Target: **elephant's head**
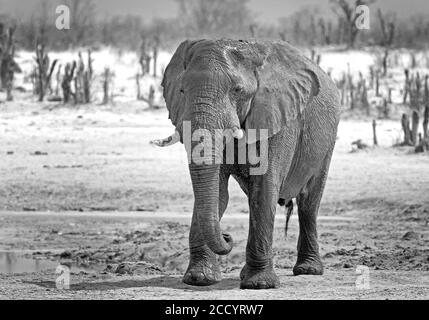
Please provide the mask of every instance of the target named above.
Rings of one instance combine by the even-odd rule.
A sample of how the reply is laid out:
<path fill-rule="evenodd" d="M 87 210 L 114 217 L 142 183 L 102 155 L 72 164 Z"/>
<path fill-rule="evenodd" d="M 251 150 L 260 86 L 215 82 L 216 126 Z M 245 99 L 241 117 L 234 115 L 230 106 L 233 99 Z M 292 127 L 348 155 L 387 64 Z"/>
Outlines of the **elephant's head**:
<path fill-rule="evenodd" d="M 261 43 L 227 40 L 184 41 L 178 48 L 165 71 L 163 82 L 164 94 L 170 118 L 176 129 L 176 133 L 167 139 L 155 141 L 157 145 L 165 146 L 184 139 L 184 123 L 190 123 L 191 131 L 203 131 L 207 134 L 202 141 L 192 141 L 191 148 L 202 144 L 212 151 L 206 159 L 197 163 L 191 160 L 189 166 L 195 198 L 195 206 L 194 211 L 202 233 L 206 238 L 206 243 L 211 250 L 218 254 L 228 254 L 232 248 L 229 239 L 225 240 L 220 229 L 218 214 L 219 184 L 219 172 L 220 166 L 216 160 L 222 157 L 223 148 L 214 142 L 216 135 L 222 134 L 219 129 L 229 129 L 234 138 L 240 138 L 251 129 L 268 129 L 268 137 L 275 135 L 291 121 L 299 121 L 306 104 L 319 92 L 319 81 L 313 64 L 304 58 L 294 49 L 284 42 L 274 43 Z M 257 141 L 247 141 L 252 144 Z"/>

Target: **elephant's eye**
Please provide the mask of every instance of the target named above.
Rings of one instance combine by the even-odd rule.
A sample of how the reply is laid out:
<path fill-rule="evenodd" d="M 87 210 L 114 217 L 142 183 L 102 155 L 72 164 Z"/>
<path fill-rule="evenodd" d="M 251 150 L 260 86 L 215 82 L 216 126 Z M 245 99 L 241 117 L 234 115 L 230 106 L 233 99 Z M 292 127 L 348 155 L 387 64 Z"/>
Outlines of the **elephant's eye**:
<path fill-rule="evenodd" d="M 236 86 L 234 89 L 234 93 L 235 93 L 239 94 L 237 93 L 242 93 L 244 90 L 245 89 L 241 86 Z"/>

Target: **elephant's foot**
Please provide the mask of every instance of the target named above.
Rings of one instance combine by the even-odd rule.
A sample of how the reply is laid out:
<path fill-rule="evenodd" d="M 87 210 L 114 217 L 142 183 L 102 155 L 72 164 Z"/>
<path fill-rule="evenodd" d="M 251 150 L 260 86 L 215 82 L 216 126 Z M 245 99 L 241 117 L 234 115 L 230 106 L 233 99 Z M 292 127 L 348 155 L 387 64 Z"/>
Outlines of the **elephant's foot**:
<path fill-rule="evenodd" d="M 190 262 L 187 270 L 183 278 L 183 282 L 189 285 L 198 286 L 206 286 L 214 284 L 221 280 L 221 274 L 217 260 L 215 254 L 211 252 L 205 251 L 200 252 L 202 253 L 197 253 L 191 254 Z"/>
<path fill-rule="evenodd" d="M 305 259 L 299 259 L 297 263 L 295 265 L 293 269 L 293 273 L 295 276 L 300 275 L 322 275 L 324 270 L 323 269 L 323 265 L 320 259 L 321 258 L 315 258 L 309 259 L 311 258 Z"/>
<path fill-rule="evenodd" d="M 279 280 L 273 269 L 273 267 L 271 266 L 265 269 L 252 269 L 246 264 L 243 268 L 240 274 L 241 281 L 240 286 L 241 289 L 264 289 L 277 288 L 279 285 Z"/>

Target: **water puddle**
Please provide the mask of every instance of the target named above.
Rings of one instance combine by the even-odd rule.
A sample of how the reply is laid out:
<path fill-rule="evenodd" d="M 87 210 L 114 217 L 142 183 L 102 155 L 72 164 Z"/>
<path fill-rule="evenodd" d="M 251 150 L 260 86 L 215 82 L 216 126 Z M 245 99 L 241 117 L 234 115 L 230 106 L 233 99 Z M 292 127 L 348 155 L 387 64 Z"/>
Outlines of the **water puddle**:
<path fill-rule="evenodd" d="M 31 258 L 30 256 L 26 256 L 23 252 L 12 252 L 0 252 L 0 273 L 6 274 L 21 273 L 31 273 L 44 271 L 48 270 L 52 270 L 54 273 L 60 262 L 56 261 L 44 260 Z M 72 272 L 89 271 L 95 271 L 85 268 L 78 267 L 76 266 L 72 266 L 71 269 Z"/>
<path fill-rule="evenodd" d="M 23 253 L 9 252 L 0 252 L 0 273 L 6 273 L 8 274 L 13 273 L 17 273 L 38 272 L 46 270 L 55 270 L 58 265 L 58 262 L 51 261 L 45 260 L 38 260 L 30 258 L 25 257 Z"/>

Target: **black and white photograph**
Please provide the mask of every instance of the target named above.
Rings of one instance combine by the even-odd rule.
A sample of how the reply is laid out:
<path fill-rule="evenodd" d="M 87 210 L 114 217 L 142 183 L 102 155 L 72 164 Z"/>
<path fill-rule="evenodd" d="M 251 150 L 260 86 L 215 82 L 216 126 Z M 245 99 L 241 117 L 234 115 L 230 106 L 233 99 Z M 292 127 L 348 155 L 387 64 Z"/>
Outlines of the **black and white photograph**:
<path fill-rule="evenodd" d="M 111 0 L 0 0 L 0 300 L 160 300 L 167 304 L 157 311 L 161 316 L 192 318 L 264 315 L 268 310 L 261 300 L 429 300 L 429 2 L 425 0 Z M 197 300 L 213 301 L 205 309 L 197 304 Z"/>

